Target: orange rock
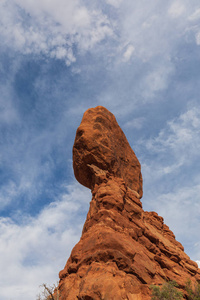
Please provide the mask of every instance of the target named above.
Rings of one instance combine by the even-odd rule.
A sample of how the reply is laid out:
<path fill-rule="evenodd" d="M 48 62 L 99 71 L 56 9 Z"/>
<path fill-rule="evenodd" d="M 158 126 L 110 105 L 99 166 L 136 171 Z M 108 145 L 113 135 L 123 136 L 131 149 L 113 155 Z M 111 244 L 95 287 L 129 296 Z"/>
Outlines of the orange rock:
<path fill-rule="evenodd" d="M 81 123 L 77 130 L 73 151 L 73 166 L 76 179 L 83 185 L 91 189 L 92 189 L 98 178 L 102 176 L 103 177 L 107 174 L 111 174 L 117 177 L 124 179 L 128 187 L 135 191 L 140 198 L 142 197 L 142 183 L 141 166 L 135 154 L 131 148 L 123 132 L 119 126 L 113 114 L 109 112 L 106 108 L 99 106 L 94 109 L 87 110 L 84 115 Z"/>
<path fill-rule="evenodd" d="M 194 283 L 200 278 L 200 271 L 196 263 L 190 260 L 184 252 L 183 246 L 177 242 L 173 233 L 164 223 L 162 218 L 154 212 L 144 212 L 140 199 L 142 195 L 142 179 L 140 165 L 124 134 L 117 123 L 114 116 L 106 109 L 102 107 L 87 110 L 77 131 L 73 151 L 73 165 L 76 178 L 82 184 L 92 189 L 92 198 L 89 210 L 80 241 L 73 249 L 65 267 L 60 273 L 59 291 L 61 300 L 67 299 L 72 300 L 78 299 L 93 300 L 119 300 L 123 299 L 134 300 L 151 300 L 149 285 L 154 284 L 160 284 L 167 280 L 175 280 L 183 291 L 188 278 Z"/>

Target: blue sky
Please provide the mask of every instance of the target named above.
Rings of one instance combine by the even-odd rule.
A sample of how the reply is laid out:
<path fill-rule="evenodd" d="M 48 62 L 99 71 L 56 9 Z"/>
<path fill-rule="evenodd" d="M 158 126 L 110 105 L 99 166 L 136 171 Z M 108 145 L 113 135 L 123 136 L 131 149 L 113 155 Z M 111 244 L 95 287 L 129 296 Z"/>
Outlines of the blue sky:
<path fill-rule="evenodd" d="M 86 109 L 102 104 L 114 114 L 141 163 L 144 182 L 143 208 L 149 211 L 153 210 L 159 213 L 184 247 L 186 252 L 193 260 L 200 261 L 200 200 L 200 107 L 199 103 L 200 67 L 200 5 L 198 0 L 155 1 L 111 0 L 100 1 L 92 0 L 1 0 L 0 5 L 0 164 L 0 266 L 2 271 L 0 275 L 0 298 L 6 300 L 34 300 L 39 292 L 39 285 L 43 283 L 57 283 L 58 273 L 64 266 L 73 247 L 79 240 L 91 198 L 90 191 L 78 184 L 74 178 L 72 166 L 72 149 L 76 130 Z"/>

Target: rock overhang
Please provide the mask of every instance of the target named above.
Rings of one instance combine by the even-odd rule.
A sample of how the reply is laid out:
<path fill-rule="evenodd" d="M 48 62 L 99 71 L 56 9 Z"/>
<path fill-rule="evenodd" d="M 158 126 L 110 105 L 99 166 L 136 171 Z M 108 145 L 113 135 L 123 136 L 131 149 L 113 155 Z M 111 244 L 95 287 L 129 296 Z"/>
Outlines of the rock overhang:
<path fill-rule="evenodd" d="M 114 115 L 101 105 L 86 111 L 83 116 L 81 123 L 77 130 L 73 148 L 73 166 L 76 179 L 83 185 L 91 189 L 94 187 L 94 174 L 88 165 L 93 165 L 102 170 L 106 170 L 111 174 L 116 177 L 122 178 L 126 183 L 128 187 L 137 192 L 140 199 L 142 196 L 142 181 L 141 166 L 134 152 L 128 142 L 125 135 L 118 124 Z"/>

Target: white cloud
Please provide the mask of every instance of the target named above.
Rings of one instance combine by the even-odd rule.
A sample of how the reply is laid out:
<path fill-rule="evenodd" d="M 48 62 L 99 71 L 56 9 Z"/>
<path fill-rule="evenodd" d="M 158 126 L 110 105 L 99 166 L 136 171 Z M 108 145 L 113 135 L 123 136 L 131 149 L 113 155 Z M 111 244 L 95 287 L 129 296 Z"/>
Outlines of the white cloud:
<path fill-rule="evenodd" d="M 74 33 L 80 30 L 81 27 L 84 28 L 91 24 L 91 17 L 89 12 L 86 7 L 83 6 L 79 0 L 70 1 L 58 0 L 59 1 L 52 0 L 51 2 L 44 0 L 37 0 L 33 1 L 31 0 L 27 1 L 23 0 L 15 0 L 14 2 L 32 16 L 32 15 L 38 18 L 40 21 L 45 22 L 43 18 L 44 16 L 49 17 L 55 22 L 61 25 L 63 30 L 67 33 Z"/>
<path fill-rule="evenodd" d="M 196 41 L 197 45 L 200 45 L 200 32 L 197 32 L 195 38 L 196 36 Z"/>
<path fill-rule="evenodd" d="M 150 139 L 147 143 L 147 148 L 152 151 L 159 153 L 163 152 L 168 153 L 170 150 L 176 159 L 176 163 L 181 161 L 181 164 L 188 162 L 188 157 L 193 158 L 199 156 L 200 151 L 200 110 L 198 106 L 194 106 L 196 107 L 191 108 L 187 111 L 174 120 L 168 121 L 166 128 L 161 130 L 158 136 L 153 139 Z"/>
<path fill-rule="evenodd" d="M 166 34 L 171 31 L 171 25 L 168 21 L 164 6 L 163 9 L 159 4 L 155 2 L 143 1 L 137 3 L 128 1 L 126 4 L 122 4 L 120 8 L 125 17 L 124 16 L 122 31 L 122 38 L 128 42 L 133 44 L 135 49 L 135 55 L 144 60 L 149 60 L 150 57 L 158 55 L 162 53 L 166 55 L 170 49 L 171 45 L 169 45 L 170 39 L 165 38 Z"/>
<path fill-rule="evenodd" d="M 134 129 L 132 128 L 140 129 L 142 128 L 145 121 L 145 118 L 144 117 L 140 117 L 138 118 L 134 118 L 134 119 L 129 121 L 125 123 L 123 127 L 129 129 Z"/>
<path fill-rule="evenodd" d="M 178 17 L 182 16 L 186 9 L 183 3 L 179 1 L 174 1 L 176 2 L 173 2 L 168 11 L 171 16 L 175 18 Z"/>
<path fill-rule="evenodd" d="M 115 7 L 116 8 L 118 8 L 122 2 L 122 0 L 106 0 L 106 4 L 107 3 Z"/>
<path fill-rule="evenodd" d="M 61 156 L 63 152 L 66 152 L 66 144 L 64 140 L 68 137 L 69 133 L 68 124 L 69 119 L 75 114 L 72 110 L 68 115 L 63 112 L 63 115 L 59 120 L 55 118 L 53 126 L 46 118 L 45 122 L 45 130 L 41 130 L 33 129 L 35 125 L 32 114 L 30 117 L 29 122 L 24 121 L 22 117 L 21 120 L 17 113 L 12 118 L 0 120 L 1 130 L 1 138 L 0 167 L 3 172 L 0 193 L 0 210 L 7 208 L 11 208 L 13 204 L 16 208 L 20 202 L 24 201 L 28 205 L 30 204 L 43 194 L 47 195 L 51 194 L 51 198 L 55 196 L 55 185 L 45 186 L 54 175 L 55 169 L 59 169 L 60 160 L 62 160 L 62 167 L 64 164 L 68 172 L 73 176 L 71 156 L 70 158 Z M 7 109 L 8 118 L 9 117 L 13 116 L 8 108 L 9 101 L 7 102 L 2 101 L 2 106 Z M 73 137 L 67 144 L 73 146 Z M 44 101 L 39 105 L 48 105 L 48 103 Z M 10 108 L 14 107 L 13 102 Z M 43 112 L 45 116 L 46 117 L 46 112 Z M 66 131 L 62 129 L 66 127 Z M 66 160 L 70 160 L 68 164 Z"/>
<path fill-rule="evenodd" d="M 163 61 L 164 62 L 161 62 L 157 65 L 156 63 L 152 70 L 148 71 L 146 76 L 144 78 L 143 84 L 145 87 L 144 91 L 143 93 L 145 98 L 147 99 L 150 97 L 154 97 L 154 93 L 158 91 L 163 90 L 167 88 L 169 79 L 172 74 L 174 73 L 174 69 L 172 64 L 171 64 L 169 60 L 168 63 Z"/>
<path fill-rule="evenodd" d="M 155 211 L 164 218 L 165 222 L 175 234 L 178 240 L 182 243 L 186 250 L 186 253 L 191 255 L 193 259 L 198 259 L 200 255 L 199 247 L 193 245 L 199 241 L 199 237 L 198 233 L 200 229 L 199 216 L 199 211 L 200 207 L 199 200 L 200 189 L 198 169 L 200 152 L 200 109 L 198 105 L 187 108 L 189 109 L 177 117 L 167 122 L 166 127 L 160 130 L 159 134 L 155 137 L 141 142 L 140 148 L 142 153 L 146 153 L 142 158 L 142 171 L 144 182 L 144 195 L 143 202 L 145 209 Z M 148 152 L 144 151 L 143 147 L 147 147 Z"/>
<path fill-rule="evenodd" d="M 199 19 L 200 17 L 200 9 L 198 8 L 187 18 L 191 21 L 195 21 Z"/>
<path fill-rule="evenodd" d="M 35 54 L 42 54 L 59 59 L 64 59 L 68 65 L 72 63 L 76 60 L 73 50 L 73 46 L 77 46 L 80 51 L 89 49 L 108 36 L 112 36 L 113 32 L 108 19 L 100 10 L 91 10 L 85 6 L 79 1 L 67 1 L 62 0 L 58 1 L 32 1 L 16 0 L 14 1 L 5 1 L 4 3 L 0 2 L 0 11 L 1 23 L 0 36 L 4 41 L 4 45 L 10 47 L 24 54 L 34 53 Z"/>
<path fill-rule="evenodd" d="M 180 187 L 175 187 L 172 192 L 166 182 L 164 187 L 163 185 L 163 192 L 155 190 L 157 189 L 156 182 L 154 182 L 152 188 L 150 192 L 147 191 L 146 197 L 149 203 L 144 205 L 148 207 L 147 209 L 155 211 L 164 218 L 164 222 L 168 225 L 175 235 L 177 240 L 183 244 L 186 253 L 191 256 L 191 260 L 196 260 L 200 257 L 199 242 L 199 232 L 200 228 L 199 217 L 200 202 L 199 204 L 200 185 L 195 183 L 187 182 L 184 186 Z"/>
<path fill-rule="evenodd" d="M 199 24 L 200 14 L 200 9 L 198 6 L 197 9 L 196 7 L 188 17 L 188 19 L 191 25 L 190 26 L 190 31 L 193 32 L 196 42 L 197 45 L 200 45 L 200 28 Z"/>
<path fill-rule="evenodd" d="M 132 56 L 133 52 L 134 52 L 134 48 L 133 45 L 128 45 L 128 46 L 123 55 L 123 59 L 125 62 L 129 61 Z"/>
<path fill-rule="evenodd" d="M 146 70 L 144 78 L 138 86 L 140 88 L 144 98 L 152 100 L 156 92 L 166 88 L 168 86 L 169 80 L 174 71 L 174 67 L 172 61 L 173 56 L 180 42 L 187 42 L 188 32 L 195 37 L 198 44 L 198 29 L 193 30 L 195 19 L 191 25 L 191 15 L 197 15 L 198 9 L 194 7 L 186 1 L 171 1 L 167 4 L 162 2 L 151 2 L 144 0 L 137 3 L 131 1 L 109 0 L 107 3 L 117 8 L 114 15 L 110 14 L 106 9 L 101 10 L 101 6 L 95 2 L 91 5 L 84 4 L 78 0 L 74 1 L 54 0 L 50 1 L 42 0 L 30 1 L 20 0 L 0 2 L 0 13 L 1 25 L 0 34 L 4 45 L 24 54 L 46 55 L 47 57 L 64 60 L 68 66 L 77 61 L 77 55 L 83 55 L 87 50 L 94 54 L 99 50 L 104 59 L 110 61 L 112 60 L 128 62 L 134 56 L 134 60 L 141 63 L 149 63 Z M 101 41 L 106 41 L 105 47 L 100 47 Z M 137 71 L 133 66 L 132 76 Z M 171 18 L 171 16 L 179 16 L 179 18 Z M 123 48 L 123 53 L 118 50 Z M 124 45 L 128 45 L 124 50 Z"/>
<path fill-rule="evenodd" d="M 156 197 L 156 200 L 152 201 L 152 206 L 153 204 L 157 211 L 165 218 L 167 225 L 173 225 L 173 229 L 182 239 L 187 237 L 189 239 L 193 237 L 197 241 L 199 238 L 198 233 L 200 229 L 200 224 L 198 220 L 199 216 L 199 210 L 200 206 L 199 202 L 200 184 L 192 185 L 188 184 L 188 186 L 184 186 L 172 192 L 170 191 L 165 194 L 163 193 Z M 191 198 L 192 200 L 192 206 L 191 203 Z"/>
<path fill-rule="evenodd" d="M 15 182 L 11 181 L 8 182 L 8 183 L 1 188 L 0 193 L 0 210 L 4 209 L 6 206 L 10 205 L 14 198 L 15 199 L 19 194 L 19 190 L 20 190 L 18 186 L 17 186 Z"/>
<path fill-rule="evenodd" d="M 3 271 L 0 275 L 0 298 L 7 300 L 13 299 L 18 300 L 35 300 L 37 292 L 39 294 L 39 285 L 43 283 L 53 284 L 57 282 L 58 278 L 58 273 L 64 266 L 69 256 L 73 246 L 78 242 L 81 232 L 84 220 L 86 217 L 86 212 L 91 196 L 90 192 L 76 183 L 68 187 L 68 192 L 55 202 L 44 208 L 36 218 L 21 216 L 17 216 L 20 220 L 20 225 L 8 218 L 0 218 L 0 264 Z"/>
<path fill-rule="evenodd" d="M 95 46 L 106 38 L 111 36 L 110 45 L 115 40 L 116 46 L 115 53 L 120 45 L 130 44 L 124 53 L 124 60 L 128 61 L 133 54 L 144 61 L 161 54 L 166 62 L 166 57 L 170 57 L 180 38 L 185 39 L 185 34 L 190 28 L 190 22 L 198 16 L 198 9 L 189 4 L 185 1 L 181 2 L 180 1 L 170 2 L 166 4 L 155 2 L 151 2 L 144 0 L 137 3 L 129 1 L 125 2 L 118 0 L 108 0 L 107 3 L 119 8 L 116 12 L 118 16 L 118 20 L 108 13 L 102 11 L 95 1 L 91 7 L 78 0 L 73 1 L 55 0 L 50 1 L 42 0 L 30 1 L 20 0 L 16 0 L 10 1 L 6 0 L 0 4 L 1 29 L 0 33 L 6 45 L 24 53 L 32 53 L 49 55 L 59 59 L 63 59 L 69 64 L 75 61 L 76 57 L 73 46 L 78 47 L 78 51 L 86 51 L 92 48 L 95 52 Z M 180 18 L 171 22 L 171 16 Z"/>
<path fill-rule="evenodd" d="M 113 80 L 115 83 L 115 87 L 111 85 L 109 91 L 102 92 L 101 99 L 110 98 L 108 94 L 112 96 L 117 88 L 115 99 L 112 106 L 118 105 L 117 101 L 121 102 L 124 98 L 121 91 L 126 88 L 130 92 L 129 100 L 132 94 L 132 111 L 136 105 L 140 105 L 149 102 L 160 101 L 158 94 L 169 87 L 171 83 L 171 79 L 176 80 L 176 65 L 175 58 L 180 59 L 179 54 L 181 55 L 179 49 L 180 45 L 185 44 L 186 49 L 188 43 L 193 41 L 198 31 L 193 28 L 197 25 L 197 21 L 191 22 L 188 18 L 195 10 L 194 2 L 181 1 L 157 2 L 143 0 L 139 2 L 127 1 L 121 2 L 115 12 L 117 15 L 117 19 L 110 17 L 110 22 L 115 24 L 114 28 L 116 35 L 115 44 L 113 43 L 113 48 L 107 48 L 103 49 L 103 55 L 110 64 L 111 59 L 115 61 L 113 69 Z M 121 65 L 126 61 L 129 62 L 125 67 Z M 129 64 L 131 69 L 127 69 Z M 131 108 L 127 108 L 128 113 Z M 105 103 L 109 102 L 105 99 Z M 132 78 L 132 85 L 130 82 Z"/>
<path fill-rule="evenodd" d="M 120 45 L 134 45 L 134 60 L 132 63 L 132 73 L 128 75 L 134 78 L 134 74 L 137 73 L 138 63 L 139 62 L 143 63 L 144 76 L 144 80 L 140 80 L 140 84 L 135 86 L 140 89 L 140 93 L 143 93 L 143 97 L 149 100 L 155 98 L 157 92 L 167 88 L 171 79 L 175 72 L 174 58 L 179 52 L 178 47 L 185 42 L 186 48 L 189 41 L 193 41 L 196 35 L 197 43 L 199 40 L 198 29 L 199 27 L 198 20 L 191 21 L 189 17 L 196 11 L 198 6 L 195 1 L 190 2 L 186 1 L 167 1 L 169 2 L 149 1 L 144 0 L 139 2 L 127 1 L 121 3 L 119 11 L 120 21 L 117 25 L 117 31 L 120 36 Z M 125 59 L 130 59 L 130 53 L 128 49 L 125 53 Z"/>

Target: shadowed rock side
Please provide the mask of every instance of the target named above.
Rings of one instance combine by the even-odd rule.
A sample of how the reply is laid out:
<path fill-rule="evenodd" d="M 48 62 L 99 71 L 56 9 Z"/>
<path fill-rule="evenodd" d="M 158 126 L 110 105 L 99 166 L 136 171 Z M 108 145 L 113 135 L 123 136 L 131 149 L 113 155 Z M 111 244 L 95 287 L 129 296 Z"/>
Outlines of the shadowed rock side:
<path fill-rule="evenodd" d="M 175 280 L 184 291 L 186 281 L 190 279 L 193 283 L 200 279 L 200 272 L 196 263 L 192 261 L 184 252 L 183 246 L 176 240 L 174 235 L 164 223 L 163 218 L 158 216 L 156 212 L 144 212 L 140 199 L 142 195 L 142 180 L 140 165 L 125 136 L 116 121 L 114 116 L 106 109 L 102 107 L 87 110 L 77 131 L 73 151 L 73 165 L 76 178 L 82 184 L 92 189 L 92 198 L 89 210 L 80 241 L 73 249 L 65 267 L 60 273 L 59 291 L 61 300 L 67 299 L 104 300 L 150 300 L 149 284 L 160 284 L 166 280 Z"/>

